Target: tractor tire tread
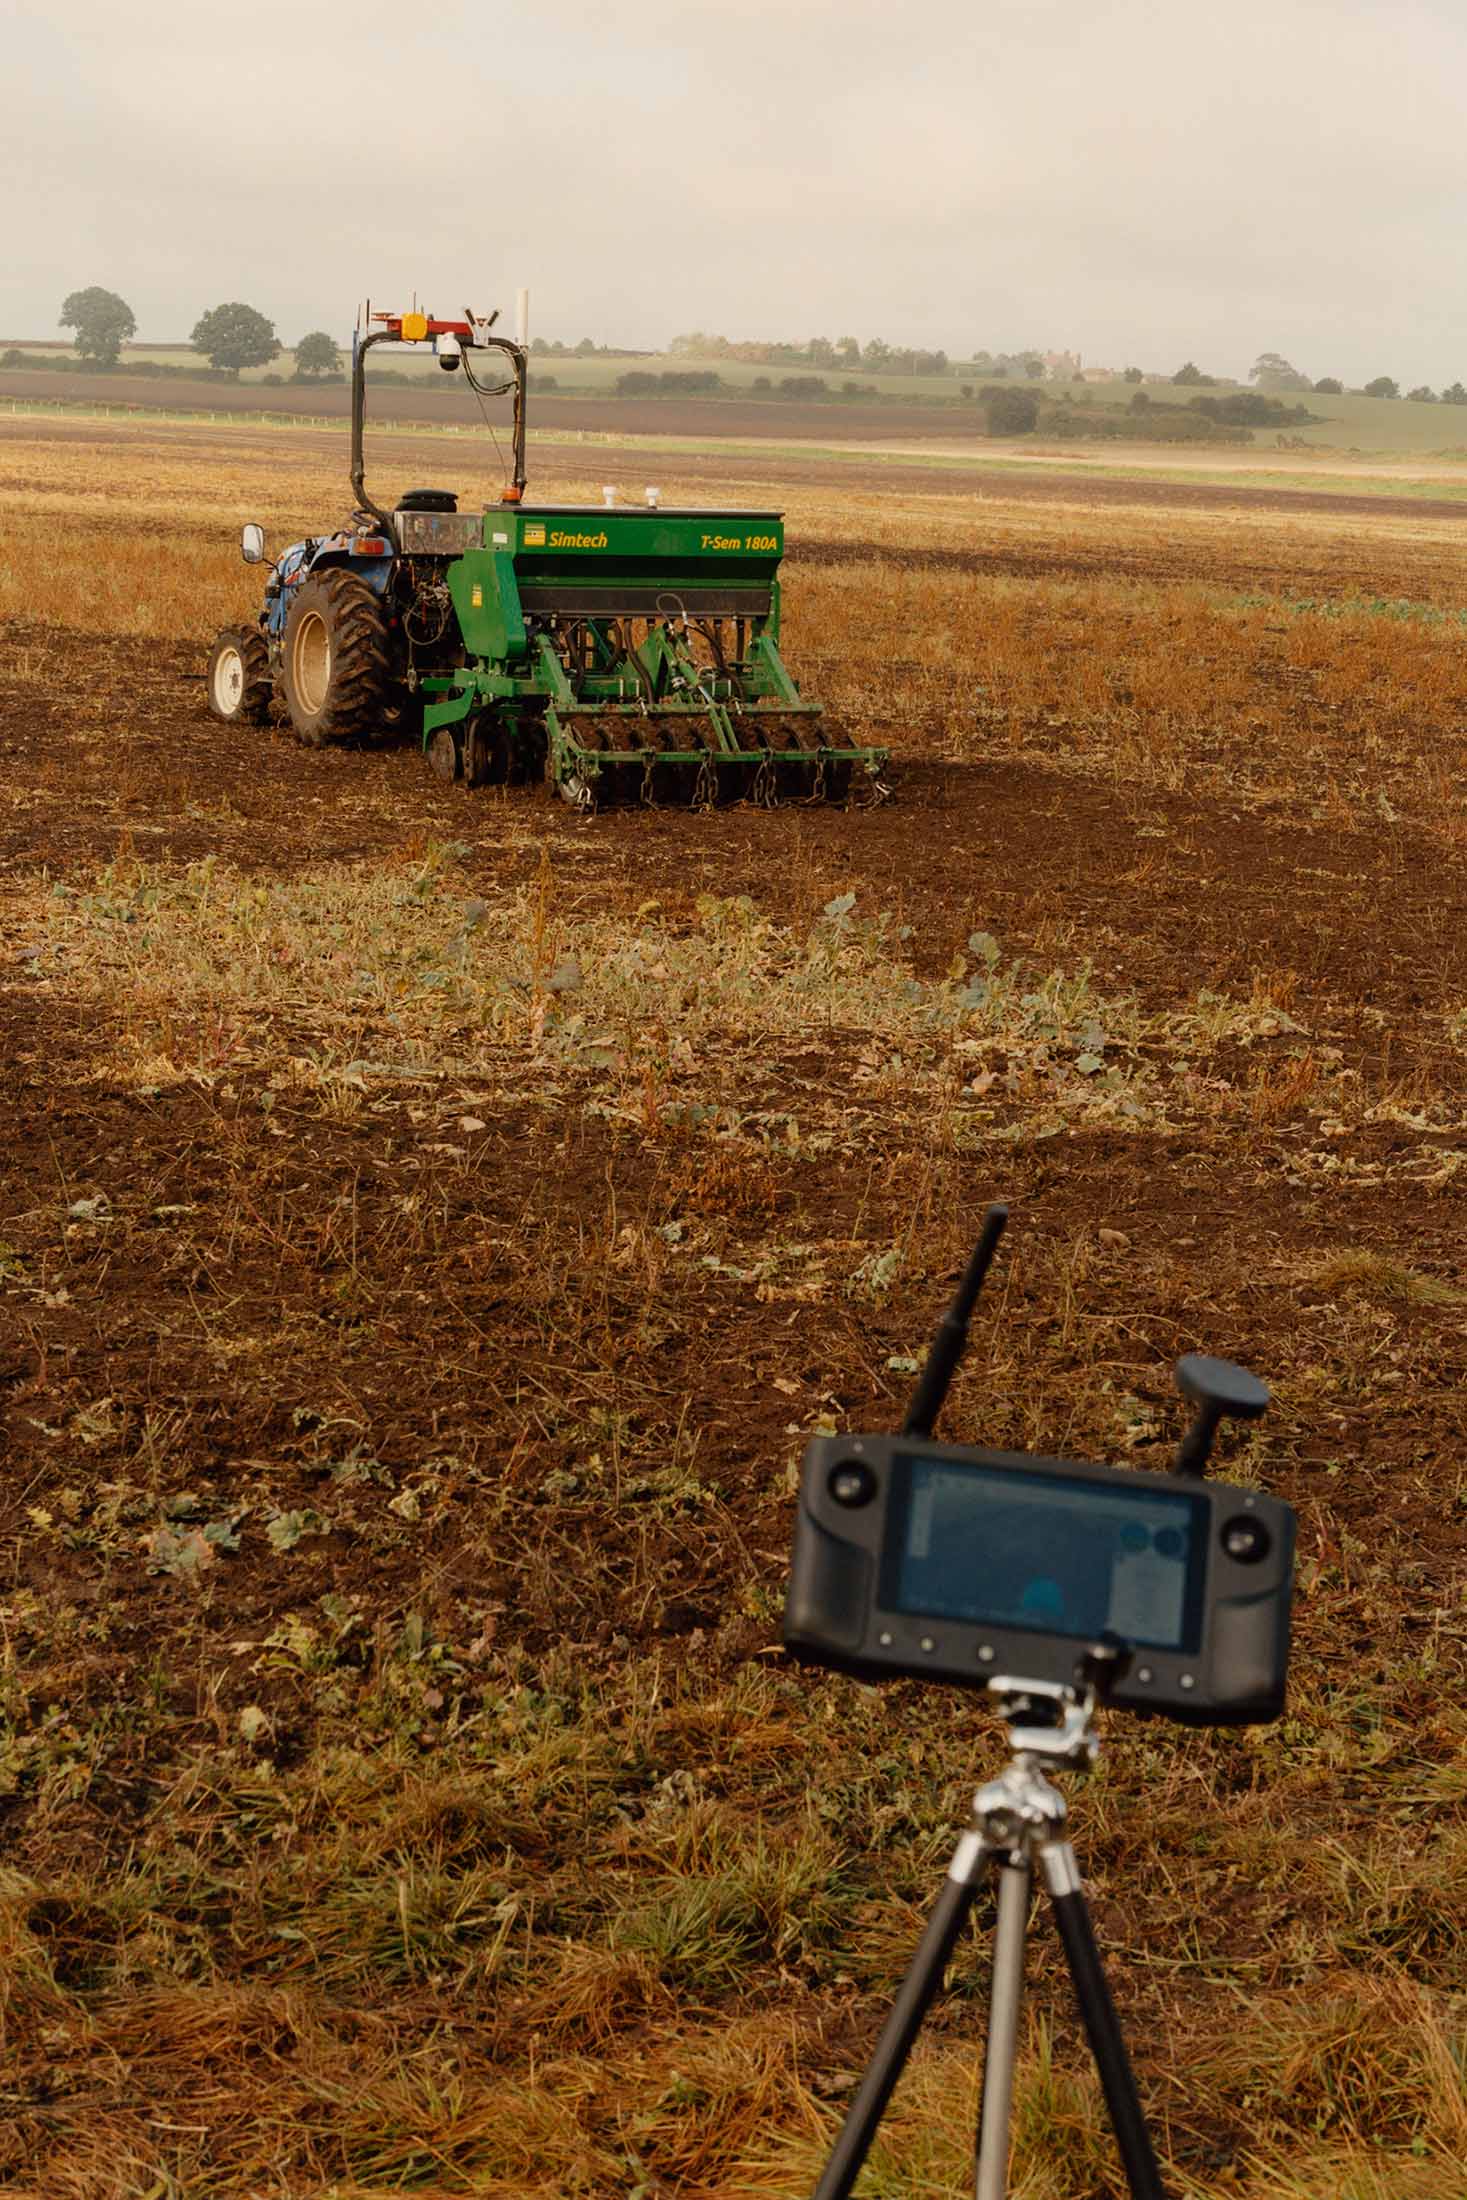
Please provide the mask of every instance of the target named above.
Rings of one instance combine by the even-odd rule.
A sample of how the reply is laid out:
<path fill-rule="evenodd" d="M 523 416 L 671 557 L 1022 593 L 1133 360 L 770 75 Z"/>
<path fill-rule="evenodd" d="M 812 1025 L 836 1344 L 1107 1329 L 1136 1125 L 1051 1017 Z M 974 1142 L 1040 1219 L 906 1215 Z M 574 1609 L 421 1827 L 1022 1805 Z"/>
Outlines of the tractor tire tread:
<path fill-rule="evenodd" d="M 340 568 L 329 568 L 304 582 L 287 618 L 283 654 L 283 684 L 292 726 L 298 738 L 309 747 L 324 747 L 371 739 L 380 732 L 392 685 L 392 666 L 382 602 L 362 577 Z M 292 630 L 303 610 L 315 610 L 327 622 L 331 644 L 331 667 L 326 698 L 321 710 L 313 715 L 297 708 L 290 677 Z"/>

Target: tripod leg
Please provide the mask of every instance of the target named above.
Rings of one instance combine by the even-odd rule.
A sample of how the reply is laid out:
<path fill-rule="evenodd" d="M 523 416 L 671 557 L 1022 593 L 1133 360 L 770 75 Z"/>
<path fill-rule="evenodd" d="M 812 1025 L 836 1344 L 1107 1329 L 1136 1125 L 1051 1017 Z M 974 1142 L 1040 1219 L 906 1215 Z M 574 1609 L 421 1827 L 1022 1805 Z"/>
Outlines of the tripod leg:
<path fill-rule="evenodd" d="M 960 1841 L 944 1885 L 815 2192 L 814 2200 L 848 2200 L 891 2096 L 974 1899 L 990 1853 L 981 1836 L 968 1831 Z"/>
<path fill-rule="evenodd" d="M 1167 2200 L 1153 2146 L 1147 2130 L 1125 2044 L 1106 1981 L 1074 1852 L 1067 1840 L 1045 1843 L 1040 1852 L 1044 1875 L 1085 2030 L 1105 2094 L 1107 2106 L 1133 2200 Z"/>
<path fill-rule="evenodd" d="M 1006 2191 L 1013 2084 L 1023 1986 L 1024 1955 L 1032 1880 L 1027 1854 L 1018 1861 L 1005 1861 L 997 1872 L 997 1911 L 977 2155 L 976 2200 L 1003 2200 Z"/>

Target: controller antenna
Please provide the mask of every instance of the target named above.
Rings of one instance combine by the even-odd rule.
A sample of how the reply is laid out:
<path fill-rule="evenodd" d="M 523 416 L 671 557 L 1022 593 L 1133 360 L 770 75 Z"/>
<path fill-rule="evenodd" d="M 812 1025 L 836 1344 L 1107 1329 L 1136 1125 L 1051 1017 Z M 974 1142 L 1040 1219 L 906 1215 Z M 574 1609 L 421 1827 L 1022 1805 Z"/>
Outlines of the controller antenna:
<path fill-rule="evenodd" d="M 953 1299 L 941 1321 L 914 1390 L 901 1433 L 909 1437 L 930 1437 L 968 1339 L 970 1319 L 1009 1218 L 1008 1206 L 996 1202 L 987 1208 L 980 1236 Z"/>
<path fill-rule="evenodd" d="M 1180 1392 L 1198 1406 L 1196 1416 L 1178 1448 L 1173 1470 L 1179 1475 L 1204 1478 L 1218 1424 L 1226 1415 L 1249 1420 L 1259 1417 L 1270 1402 L 1270 1391 L 1262 1381 L 1234 1363 L 1202 1354 L 1187 1354 L 1176 1362 L 1175 1376 Z"/>

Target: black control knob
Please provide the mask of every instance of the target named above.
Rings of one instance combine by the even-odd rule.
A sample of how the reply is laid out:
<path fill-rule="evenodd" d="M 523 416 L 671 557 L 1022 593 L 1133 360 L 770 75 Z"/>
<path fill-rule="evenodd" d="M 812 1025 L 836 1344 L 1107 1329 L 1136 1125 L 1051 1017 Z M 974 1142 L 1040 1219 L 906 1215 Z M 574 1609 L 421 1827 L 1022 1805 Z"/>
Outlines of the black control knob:
<path fill-rule="evenodd" d="M 1253 1515 L 1239 1514 L 1231 1517 L 1222 1524 L 1220 1539 L 1223 1550 L 1234 1561 L 1246 1564 L 1257 1563 L 1267 1556 L 1273 1542 L 1265 1524 Z"/>
<path fill-rule="evenodd" d="M 870 1502 L 876 1491 L 876 1477 L 872 1468 L 866 1462 L 855 1460 L 841 1460 L 828 1471 L 827 1489 L 835 1502 L 849 1509 L 859 1508 Z"/>

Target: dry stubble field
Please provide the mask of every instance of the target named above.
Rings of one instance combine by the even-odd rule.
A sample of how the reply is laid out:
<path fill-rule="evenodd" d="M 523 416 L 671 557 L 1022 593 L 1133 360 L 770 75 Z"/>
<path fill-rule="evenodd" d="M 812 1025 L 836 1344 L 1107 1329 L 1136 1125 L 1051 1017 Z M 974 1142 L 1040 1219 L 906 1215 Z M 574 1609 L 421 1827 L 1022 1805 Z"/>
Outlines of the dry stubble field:
<path fill-rule="evenodd" d="M 656 461 L 666 495 L 787 504 L 789 652 L 806 685 L 899 752 L 898 797 L 880 810 L 573 815 L 539 795 L 446 792 L 407 753 L 308 755 L 278 732 L 226 739 L 203 711 L 203 645 L 256 587 L 232 548 L 242 517 L 294 535 L 342 507 L 334 436 L 13 420 L 0 431 L 4 1174 L 3 2041 L 0 2190 L 58 2200 L 477 2193 L 498 2200 L 791 2200 L 808 2189 L 999 1734 L 974 1701 L 798 1674 L 776 1650 L 794 1462 L 812 1429 L 891 1420 L 985 1199 L 1014 1203 L 1009 1249 L 950 1415 L 953 1431 L 1160 1464 L 1177 1425 L 1169 1361 L 1192 1346 L 1241 1356 L 1276 1386 L 1275 1412 L 1226 1456 L 1300 1508 L 1295 1686 L 1285 1722 L 1225 1737 L 1113 1720 L 1101 1772 L 1075 1795 L 1075 1830 L 1141 2079 L 1179 2194 L 1296 2200 L 1460 2200 L 1467 2143 L 1463 1372 L 1467 1359 L 1467 673 L 1461 521 L 1418 503 L 816 462 Z M 1094 2200 L 1118 2178 L 1048 1935 L 1032 1960 L 1014 2189 L 1027 2200 Z M 869 2191 L 911 2199 L 966 2190 L 983 1967 L 975 1942 L 901 2095 Z M 540 489 L 640 488 L 648 462 L 541 446 Z M 433 480 L 459 453 L 394 441 L 382 477 Z"/>

